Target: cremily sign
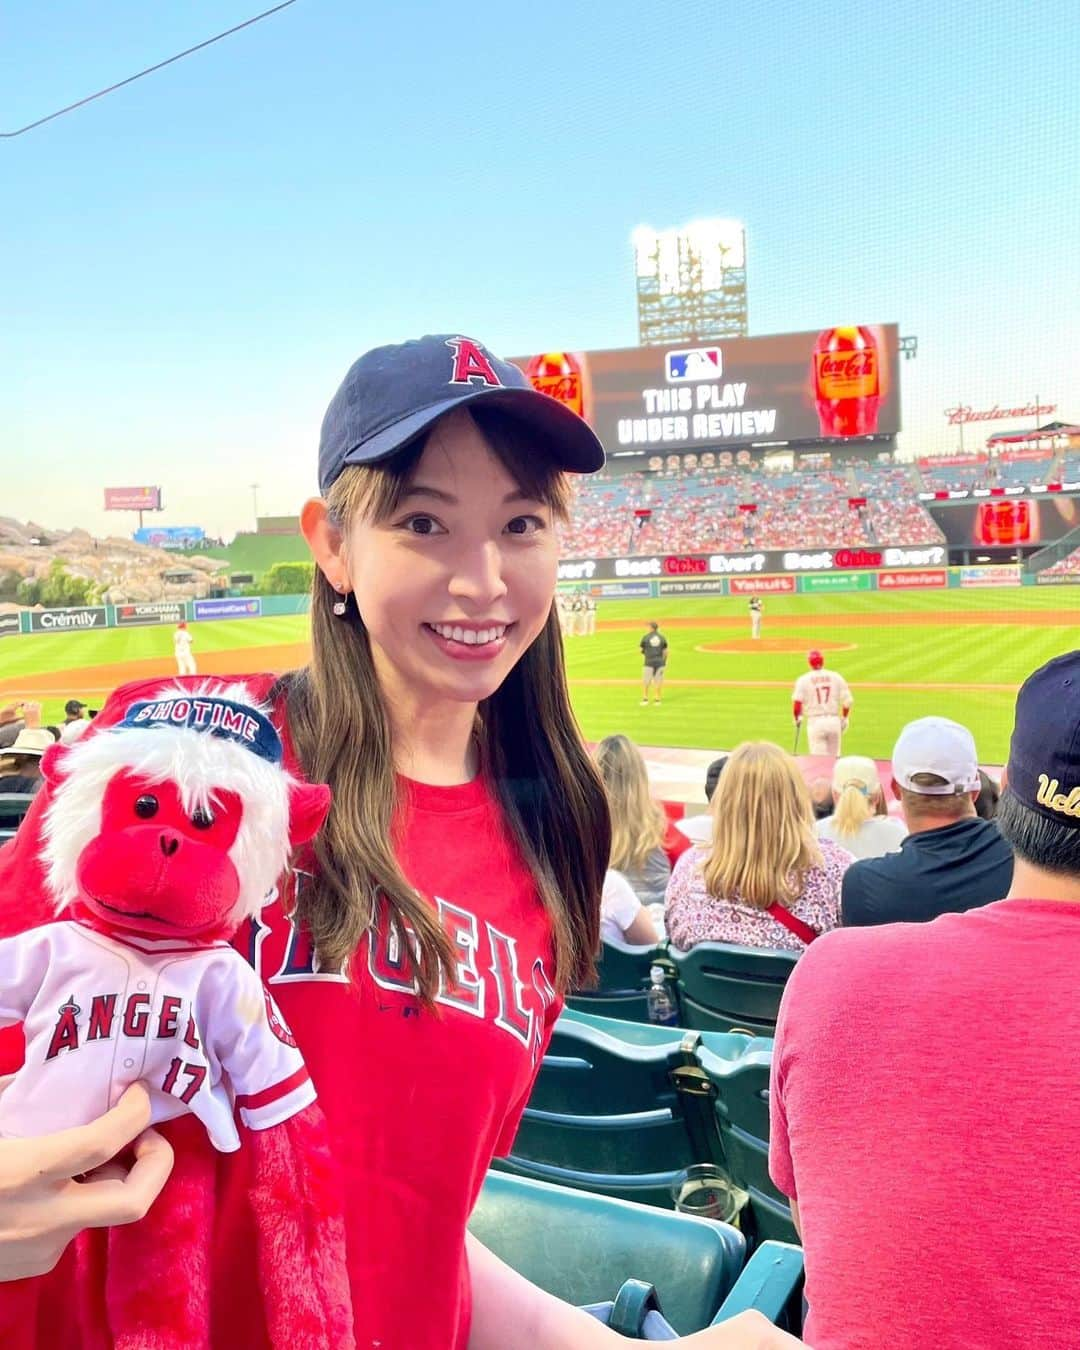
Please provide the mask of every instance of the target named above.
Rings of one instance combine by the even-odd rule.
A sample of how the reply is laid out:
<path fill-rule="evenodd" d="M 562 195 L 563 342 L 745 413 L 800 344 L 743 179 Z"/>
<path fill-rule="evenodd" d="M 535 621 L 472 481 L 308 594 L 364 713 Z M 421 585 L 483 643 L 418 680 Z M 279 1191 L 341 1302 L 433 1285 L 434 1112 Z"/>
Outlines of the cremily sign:
<path fill-rule="evenodd" d="M 559 564 L 558 579 L 565 582 L 636 578 L 670 578 L 714 575 L 751 576 L 769 573 L 790 574 L 885 568 L 921 568 L 943 566 L 947 560 L 945 548 L 936 545 L 923 547 L 870 549 L 864 548 L 825 549 L 812 551 L 774 550 L 729 554 L 661 554 L 632 557 L 568 560 Z"/>

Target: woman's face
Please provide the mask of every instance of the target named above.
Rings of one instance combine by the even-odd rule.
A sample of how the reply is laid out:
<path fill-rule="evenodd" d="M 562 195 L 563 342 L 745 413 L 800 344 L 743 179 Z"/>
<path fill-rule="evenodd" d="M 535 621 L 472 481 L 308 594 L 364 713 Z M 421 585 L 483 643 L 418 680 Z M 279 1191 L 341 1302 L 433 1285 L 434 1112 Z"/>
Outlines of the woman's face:
<path fill-rule="evenodd" d="M 388 697 L 477 703 L 494 693 L 546 624 L 556 585 L 558 550 L 551 507 L 523 495 L 468 413 L 449 414 L 435 426 L 399 507 L 386 521 L 354 520 L 342 540 L 349 582 L 370 638 L 377 674 Z"/>

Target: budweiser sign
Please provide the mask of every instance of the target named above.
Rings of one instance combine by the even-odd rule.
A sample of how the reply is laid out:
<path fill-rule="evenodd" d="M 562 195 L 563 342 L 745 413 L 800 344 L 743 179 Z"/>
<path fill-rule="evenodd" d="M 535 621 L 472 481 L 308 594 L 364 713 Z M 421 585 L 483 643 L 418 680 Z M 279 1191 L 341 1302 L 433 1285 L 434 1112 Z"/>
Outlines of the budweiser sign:
<path fill-rule="evenodd" d="M 1024 417 L 1039 417 L 1052 414 L 1056 411 L 1057 405 L 1043 405 L 1039 403 L 1029 403 L 1018 407 L 1002 407 L 996 404 L 986 410 L 975 410 L 966 404 L 944 410 L 948 425 L 960 425 L 977 422 L 1012 419 Z"/>

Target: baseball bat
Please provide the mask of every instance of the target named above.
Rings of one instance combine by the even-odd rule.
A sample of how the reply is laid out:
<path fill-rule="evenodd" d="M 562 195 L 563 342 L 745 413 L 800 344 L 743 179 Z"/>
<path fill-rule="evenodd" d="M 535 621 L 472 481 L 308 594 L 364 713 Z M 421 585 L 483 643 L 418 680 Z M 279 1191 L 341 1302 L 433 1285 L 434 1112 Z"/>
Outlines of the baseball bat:
<path fill-rule="evenodd" d="M 793 747 L 792 755 L 798 754 L 798 748 L 801 730 L 801 721 L 796 721 Z"/>

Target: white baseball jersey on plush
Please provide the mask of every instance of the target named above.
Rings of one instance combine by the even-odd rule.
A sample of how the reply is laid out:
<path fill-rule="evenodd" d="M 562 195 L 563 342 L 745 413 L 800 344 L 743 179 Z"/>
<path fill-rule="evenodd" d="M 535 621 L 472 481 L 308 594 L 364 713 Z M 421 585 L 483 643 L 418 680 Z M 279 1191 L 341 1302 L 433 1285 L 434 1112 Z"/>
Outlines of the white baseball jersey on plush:
<path fill-rule="evenodd" d="M 849 687 L 841 675 L 825 669 L 803 673 L 796 681 L 793 698 L 802 702 L 802 715 L 806 717 L 829 716 L 842 716 L 843 709 L 851 707 L 853 700 Z"/>
<path fill-rule="evenodd" d="M 72 921 L 58 921 L 0 941 L 0 1027 L 25 1022 L 25 1067 L 0 1090 L 0 1136 L 29 1137 L 92 1121 L 114 1105 L 128 1085 L 141 1080 L 150 1092 L 153 1124 L 191 1111 L 203 1122 L 216 1149 L 230 1153 L 241 1146 L 234 1119 L 234 1103 L 248 1128 L 265 1129 L 284 1121 L 315 1100 L 316 1092 L 292 1035 L 258 976 L 236 950 L 224 942 L 202 947 L 179 939 L 118 939 Z"/>

